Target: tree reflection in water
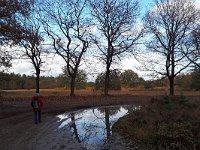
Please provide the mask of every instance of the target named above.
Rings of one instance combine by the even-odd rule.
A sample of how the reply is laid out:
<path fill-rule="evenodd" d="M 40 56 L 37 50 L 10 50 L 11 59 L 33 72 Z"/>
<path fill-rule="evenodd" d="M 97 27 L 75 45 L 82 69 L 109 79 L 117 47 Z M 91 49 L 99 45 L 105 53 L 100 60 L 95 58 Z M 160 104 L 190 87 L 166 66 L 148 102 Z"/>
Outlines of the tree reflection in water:
<path fill-rule="evenodd" d="M 78 142 L 82 144 L 85 149 L 91 150 L 95 149 L 96 150 L 101 149 L 105 149 L 109 147 L 109 140 L 112 134 L 111 128 L 114 123 L 121 117 L 128 113 L 128 112 L 132 112 L 137 110 L 140 109 L 140 105 L 139 107 L 133 106 L 114 106 L 112 107 L 103 107 L 92 109 L 82 110 L 69 113 L 66 113 L 58 116 L 61 120 L 60 119 L 61 124 L 58 128 L 63 128 L 63 127 L 68 125 L 70 126 L 73 137 L 75 137 Z"/>
<path fill-rule="evenodd" d="M 81 142 L 81 141 L 79 137 L 79 136 L 76 125 L 75 120 L 75 113 L 72 113 L 71 116 L 71 123 L 72 121 L 71 126 L 73 129 L 73 137 L 74 135 L 76 139 L 80 144 Z"/>

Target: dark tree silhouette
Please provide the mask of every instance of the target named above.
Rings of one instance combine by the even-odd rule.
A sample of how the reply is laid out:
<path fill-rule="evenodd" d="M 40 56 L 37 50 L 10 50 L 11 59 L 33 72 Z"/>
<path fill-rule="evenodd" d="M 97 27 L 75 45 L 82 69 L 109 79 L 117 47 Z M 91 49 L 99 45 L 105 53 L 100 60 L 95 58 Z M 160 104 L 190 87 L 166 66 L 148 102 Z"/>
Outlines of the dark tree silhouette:
<path fill-rule="evenodd" d="M 75 82 L 77 75 L 78 69 L 79 67 L 84 54 L 86 51 L 89 45 L 89 43 L 86 37 L 87 33 L 87 29 L 88 25 L 86 20 L 84 16 L 84 12 L 86 7 L 86 1 L 84 0 L 72 0 L 68 1 L 62 0 L 58 0 L 47 3 L 45 8 L 43 8 L 46 14 L 46 19 L 44 18 L 42 19 L 43 21 L 44 28 L 48 35 L 52 40 L 52 44 L 56 53 L 63 58 L 66 63 L 67 70 L 71 80 L 70 85 L 71 83 L 70 90 L 71 88 L 70 96 L 74 96 L 76 94 L 74 93 L 75 87 Z"/>
<path fill-rule="evenodd" d="M 148 42 L 147 48 L 153 50 L 154 53 L 159 54 L 163 56 L 163 61 L 165 61 L 165 69 L 161 70 L 154 69 L 157 73 L 162 75 L 168 77 L 170 84 L 170 95 L 173 96 L 174 94 L 174 78 L 191 64 L 191 62 L 188 62 L 186 56 L 182 53 L 185 46 L 185 41 L 188 39 L 189 35 L 188 35 L 193 27 L 197 14 L 194 5 L 192 1 L 184 0 L 157 0 L 154 9 L 148 12 L 146 16 L 145 23 L 145 27 L 148 32 L 152 34 L 152 39 L 151 37 L 149 44 Z M 155 62 L 158 63 L 160 62 Z"/>
<path fill-rule="evenodd" d="M 9 45 L 18 44 L 21 39 L 23 38 L 25 32 L 26 33 L 27 32 L 23 25 L 23 23 L 24 17 L 28 16 L 30 11 L 30 1 L 26 0 L 22 1 L 14 0 L 1 0 L 0 3 L 0 45 Z M 9 53 L 6 49 L 1 46 L 0 49 L 0 67 L 9 67 L 11 66 L 12 54 Z"/>
<path fill-rule="evenodd" d="M 200 61 L 199 63 L 200 59 L 200 25 L 197 25 L 192 31 L 190 34 L 190 36 L 186 42 L 185 46 L 183 50 L 183 54 L 187 57 L 187 59 L 195 65 L 195 67 L 196 67 L 200 68 Z M 200 13 L 200 10 L 199 11 Z"/>
<path fill-rule="evenodd" d="M 133 51 L 133 47 L 134 45 L 141 35 L 141 32 L 139 33 L 133 28 L 136 21 L 136 17 L 138 16 L 138 2 L 134 0 L 90 0 L 90 5 L 92 10 L 92 14 L 94 22 L 98 29 L 98 33 L 94 35 L 92 35 L 92 39 L 94 43 L 99 50 L 100 54 L 99 58 L 105 63 L 106 72 L 104 86 L 104 95 L 108 95 L 109 88 L 110 82 L 110 69 L 114 61 L 116 61 L 119 57 L 119 61 L 126 53 L 132 53 Z"/>
<path fill-rule="evenodd" d="M 23 34 L 27 31 L 24 29 L 23 22 L 22 24 L 23 17 L 28 16 L 30 9 L 30 1 L 26 0 L 22 1 L 14 0 L 1 0 L 0 5 L 0 43 L 3 44 L 4 42 L 8 42 L 10 41 L 18 43 L 20 39 L 23 38 Z"/>
<path fill-rule="evenodd" d="M 29 32 L 27 32 L 24 36 L 24 37 L 20 42 L 20 43 L 24 48 L 23 55 L 22 57 L 28 58 L 33 65 L 35 70 L 35 72 L 36 78 L 35 76 L 36 84 L 36 93 L 39 93 L 40 86 L 39 81 L 40 83 L 40 75 L 42 63 L 43 63 L 41 54 L 42 52 L 41 44 L 42 40 L 39 29 L 40 29 L 40 25 L 32 18 L 32 19 L 27 21 L 26 28 Z"/>

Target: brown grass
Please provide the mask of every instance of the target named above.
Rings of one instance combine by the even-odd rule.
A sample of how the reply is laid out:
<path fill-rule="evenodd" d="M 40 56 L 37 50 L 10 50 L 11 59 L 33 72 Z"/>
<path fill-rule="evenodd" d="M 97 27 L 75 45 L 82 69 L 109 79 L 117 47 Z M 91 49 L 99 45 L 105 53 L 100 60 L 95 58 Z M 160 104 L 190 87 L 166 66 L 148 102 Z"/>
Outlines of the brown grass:
<path fill-rule="evenodd" d="M 200 124 L 200 119 L 199 115 L 200 111 L 200 101 L 190 101 L 190 99 L 185 100 L 183 96 L 178 98 L 175 100 L 169 99 L 168 102 L 163 100 L 161 101 L 155 100 L 151 100 L 148 106 L 144 107 L 140 110 L 129 114 L 119 119 L 112 129 L 113 129 L 113 132 L 118 132 L 132 142 L 137 144 L 140 149 L 160 149 L 158 150 L 167 149 L 200 149 L 200 144 L 199 140 L 200 136 L 199 128 Z"/>
<path fill-rule="evenodd" d="M 128 89 L 124 89 L 120 91 L 109 91 L 109 94 L 115 96 L 129 95 L 136 96 L 161 96 L 168 95 L 168 91 L 162 89 L 160 90 L 148 90 Z M 8 98 L 12 98 L 21 97 L 21 98 L 28 97 L 32 97 L 35 93 L 35 89 L 26 89 L 22 90 L 4 90 L 0 91 L 0 97 Z M 41 95 L 46 97 L 47 96 L 69 96 L 70 91 L 65 89 L 41 89 L 40 92 Z M 75 93 L 78 96 L 102 96 L 104 92 L 100 91 L 94 91 L 94 92 L 90 89 L 85 89 L 83 90 L 76 90 Z M 175 93 L 175 95 L 179 95 L 190 96 L 200 97 L 200 91 L 188 91 L 176 90 Z"/>
<path fill-rule="evenodd" d="M 76 97 L 69 97 L 69 90 L 61 89 L 41 89 L 40 93 L 44 99 L 44 112 L 49 113 L 60 113 L 66 111 L 83 108 L 110 105 L 136 104 L 143 105 L 149 105 L 149 102 L 153 99 L 158 99 L 156 100 L 162 99 L 166 95 L 165 91 L 159 90 L 144 90 L 124 89 L 121 91 L 109 91 L 110 96 L 107 97 L 103 96 L 103 91 L 94 91 L 94 93 L 91 89 L 83 90 L 79 90 L 75 91 Z M 35 90 L 31 89 L 32 90 L 6 90 L 0 91 L 0 107 L 1 111 L 0 118 L 12 115 L 13 113 L 17 114 L 23 112 L 27 112 L 31 110 L 30 103 L 31 99 L 35 94 Z M 200 96 L 200 91 L 183 91 L 185 92 L 176 91 L 177 95 L 181 95 L 182 94 L 189 97 L 190 100 L 199 100 Z"/>
<path fill-rule="evenodd" d="M 69 90 L 61 89 L 41 89 L 40 93 L 44 99 L 44 107 L 42 111 L 42 116 L 44 123 L 41 125 L 45 125 L 45 122 L 48 122 L 48 118 L 51 120 L 56 115 L 65 112 L 78 109 L 98 106 L 109 105 L 116 105 L 131 104 L 145 106 L 151 106 L 152 101 L 155 100 L 163 99 L 163 96 L 166 95 L 166 91 L 160 89 L 156 90 L 152 90 L 124 89 L 121 91 L 109 91 L 110 96 L 107 97 L 103 96 L 103 91 L 92 91 L 92 89 L 82 90 L 75 91 L 76 97 L 69 97 Z M 35 93 L 35 89 L 29 90 L 6 90 L 0 91 L 0 130 L 0 135 L 2 135 L 1 149 L 7 149 L 8 145 L 13 146 L 15 150 L 22 149 L 17 147 L 14 143 L 21 144 L 19 141 L 23 141 L 21 146 L 23 147 L 35 142 L 35 138 L 33 133 L 38 133 L 33 130 L 32 121 L 32 115 L 33 117 L 32 109 L 30 105 L 31 98 Z M 198 100 L 200 96 L 200 92 L 190 91 L 176 91 L 176 94 L 190 96 L 190 98 Z M 44 130 L 48 130 L 49 126 L 45 126 Z M 140 134 L 144 135 L 144 132 L 141 131 Z M 26 133 L 30 133 L 30 135 L 28 137 Z M 39 130 L 38 125 L 36 129 Z M 25 131 L 27 132 L 20 132 Z M 26 140 L 29 139 L 29 141 Z M 33 141 L 30 140 L 33 139 Z"/>

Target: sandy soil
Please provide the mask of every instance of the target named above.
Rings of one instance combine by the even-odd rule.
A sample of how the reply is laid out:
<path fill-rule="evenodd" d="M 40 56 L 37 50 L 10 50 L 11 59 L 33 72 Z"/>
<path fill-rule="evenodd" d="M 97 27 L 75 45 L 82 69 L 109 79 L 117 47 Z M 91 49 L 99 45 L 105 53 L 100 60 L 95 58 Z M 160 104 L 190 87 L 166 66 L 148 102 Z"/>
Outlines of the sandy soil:
<path fill-rule="evenodd" d="M 44 108 L 42 114 L 42 123 L 35 125 L 33 121 L 33 113 L 30 107 L 30 100 L 19 98 L 21 99 L 1 99 L 0 104 L 0 149 L 3 150 L 42 150 L 60 150 L 64 149 L 69 150 L 79 150 L 83 149 L 80 144 L 72 137 L 70 132 L 69 127 L 58 129 L 59 123 L 59 119 L 55 116 L 64 112 L 65 112 L 82 108 L 86 108 L 96 106 L 119 104 L 140 103 L 147 104 L 153 97 L 149 96 L 145 97 L 135 97 L 127 95 L 128 96 L 112 96 L 108 98 L 102 97 L 78 97 L 74 98 L 58 97 L 44 97 Z M 114 150 L 129 149 L 135 149 L 128 146 L 132 144 L 126 144 L 120 136 L 116 135 L 112 139 L 112 145 L 110 149 Z M 159 96 L 155 98 L 160 98 Z"/>
<path fill-rule="evenodd" d="M 56 117 L 56 115 L 69 111 L 73 110 L 101 105 L 108 105 L 116 103 L 122 103 L 115 97 L 111 97 L 109 101 L 103 98 L 99 97 L 78 97 L 74 98 L 64 97 L 44 97 L 44 106 L 42 114 L 42 123 L 35 125 L 33 119 L 33 113 L 30 106 L 30 100 L 27 98 L 16 98 L 16 96 L 13 100 L 12 98 L 1 99 L 0 104 L 0 138 L 1 140 L 0 149 L 7 150 L 20 150 L 24 149 L 29 150 L 58 150 L 63 149 L 76 150 L 83 149 L 80 144 L 72 137 L 70 132 L 69 127 L 61 128 L 63 129 L 58 129 L 59 123 L 59 118 Z M 65 132 L 62 131 L 65 130 Z"/>

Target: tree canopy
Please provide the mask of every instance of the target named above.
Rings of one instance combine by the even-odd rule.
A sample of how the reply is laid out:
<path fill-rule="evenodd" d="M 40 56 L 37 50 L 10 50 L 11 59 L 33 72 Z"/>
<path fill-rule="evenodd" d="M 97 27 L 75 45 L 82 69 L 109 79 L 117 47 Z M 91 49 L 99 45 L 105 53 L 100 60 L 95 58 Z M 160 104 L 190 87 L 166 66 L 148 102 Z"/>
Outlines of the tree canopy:
<path fill-rule="evenodd" d="M 26 0 L 1 0 L 0 7 L 0 44 L 2 44 L 5 42 L 19 42 L 20 39 L 23 38 L 23 34 L 28 31 L 26 31 L 23 26 L 23 17 L 27 16 L 29 14 L 30 8 L 30 1 Z"/>

